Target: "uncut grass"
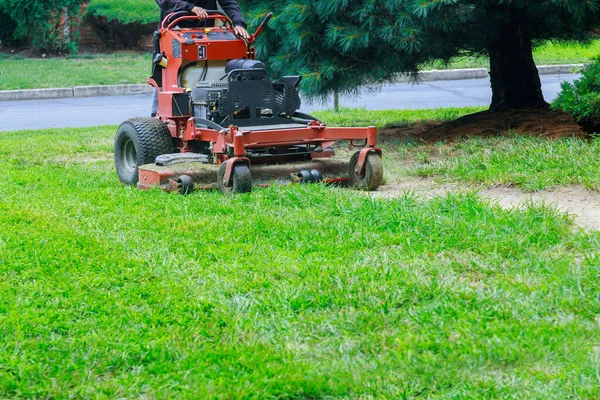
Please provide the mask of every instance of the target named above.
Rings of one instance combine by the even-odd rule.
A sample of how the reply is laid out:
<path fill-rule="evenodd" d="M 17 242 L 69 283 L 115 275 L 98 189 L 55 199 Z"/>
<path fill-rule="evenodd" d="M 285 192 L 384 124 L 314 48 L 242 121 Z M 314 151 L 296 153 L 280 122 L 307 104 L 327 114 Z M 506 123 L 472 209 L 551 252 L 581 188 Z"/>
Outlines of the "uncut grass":
<path fill-rule="evenodd" d="M 411 147 L 401 146 L 388 165 L 390 175 L 404 174 L 483 184 L 490 186 L 501 184 L 506 185 L 515 185 L 527 190 L 536 191 L 564 185 L 581 185 L 593 190 L 600 190 L 600 162 L 597 156 L 600 151 L 600 139 L 596 137 L 589 140 L 577 138 L 566 138 L 555 140 L 543 138 L 513 135 L 508 137 L 485 138 L 472 138 L 455 142 L 450 145 L 440 143 L 433 146 Z M 414 161 L 408 165 L 404 162 L 408 158 Z"/>
<path fill-rule="evenodd" d="M 566 185 L 581 185 L 593 190 L 600 190 L 600 162 L 597 156 L 600 152 L 600 139 L 596 136 L 589 139 L 575 138 L 552 139 L 514 134 L 498 137 L 460 139 L 451 143 L 422 144 L 417 138 L 396 138 L 385 136 L 379 139 L 384 152 L 385 183 L 396 183 L 406 176 L 429 177 L 447 181 L 461 181 L 474 184 L 518 186 L 526 190 L 536 191 Z M 344 108 L 339 111 L 322 111 L 313 113 L 331 126 L 361 126 L 374 125 L 379 128 L 408 126 L 415 123 L 443 122 L 453 120 L 462 116 L 483 110 L 483 107 L 466 107 L 416 110 L 373 110 Z M 339 147 L 338 152 L 347 158 L 349 152 Z"/>
<path fill-rule="evenodd" d="M 373 200 L 362 194 L 317 186 L 274 187 L 229 199 L 217 193 L 195 193 L 187 198 L 158 191 L 142 192 L 119 184 L 111 163 L 113 128 L 12 132 L 0 134 L 0 166 L 5 174 L 0 186 L 0 397 L 284 397 L 288 398 L 424 396 L 442 398 L 518 397 L 529 398 L 598 397 L 599 337 L 597 283 L 599 276 L 598 235 L 572 234 L 568 219 L 547 208 L 529 206 L 508 212 L 468 194 L 421 201 L 409 195 L 389 201 Z"/>

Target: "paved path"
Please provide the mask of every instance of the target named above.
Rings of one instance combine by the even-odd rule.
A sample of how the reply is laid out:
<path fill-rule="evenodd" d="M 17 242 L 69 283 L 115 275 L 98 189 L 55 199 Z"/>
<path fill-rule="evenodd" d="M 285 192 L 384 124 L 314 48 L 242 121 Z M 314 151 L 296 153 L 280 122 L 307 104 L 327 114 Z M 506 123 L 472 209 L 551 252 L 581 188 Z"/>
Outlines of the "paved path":
<path fill-rule="evenodd" d="M 4 102 L 0 102 L 0 131 L 49 128 L 61 128 L 118 124 L 130 117 L 149 115 L 150 95 L 132 95 L 127 96 L 100 97 Z M 382 90 L 372 95 L 365 95 L 358 99 L 342 98 L 341 105 L 351 107 L 363 107 L 369 109 L 411 109 L 472 106 L 484 106 L 490 104 L 491 92 L 488 79 L 462 80 L 425 82 L 417 85 L 402 83 L 384 86 Z M 578 75 L 566 74 L 564 75 L 547 75 L 541 76 L 544 94 L 548 101 L 552 101 L 560 90 L 560 81 L 573 81 Z M 331 101 L 329 104 L 305 103 L 301 110 L 308 112 L 331 107 Z"/>

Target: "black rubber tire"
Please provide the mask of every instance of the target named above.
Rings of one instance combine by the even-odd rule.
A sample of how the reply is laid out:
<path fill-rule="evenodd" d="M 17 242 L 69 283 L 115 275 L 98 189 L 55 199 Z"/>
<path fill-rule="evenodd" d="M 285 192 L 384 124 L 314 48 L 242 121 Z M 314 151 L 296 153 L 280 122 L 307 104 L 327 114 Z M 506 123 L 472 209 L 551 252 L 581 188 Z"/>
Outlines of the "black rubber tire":
<path fill-rule="evenodd" d="M 372 152 L 368 154 L 365 163 L 365 167 L 362 174 L 358 174 L 355 172 L 355 168 L 358 162 L 360 152 L 356 152 L 351 158 L 349 166 L 349 175 L 351 186 L 360 190 L 374 191 L 382 184 L 383 178 L 383 166 L 381 157 L 379 154 Z"/>
<path fill-rule="evenodd" d="M 121 124 L 116 135 L 114 145 L 114 157 L 116 169 L 120 180 L 126 184 L 133 185 L 137 184 L 139 177 L 138 167 L 145 164 L 154 163 L 157 156 L 164 154 L 169 154 L 174 152 L 173 140 L 167 127 L 161 120 L 154 118 L 132 118 Z"/>
<path fill-rule="evenodd" d="M 181 186 L 180 193 L 182 195 L 187 195 L 193 193 L 194 189 L 194 183 L 192 178 L 188 175 L 182 175 L 177 179 L 177 184 L 178 182 Z"/>
<path fill-rule="evenodd" d="M 252 179 L 249 167 L 243 163 L 238 163 L 234 165 L 232 173 L 232 186 L 226 186 L 223 180 L 225 172 L 226 166 L 229 161 L 225 161 L 219 168 L 218 175 L 218 186 L 220 191 L 225 195 L 232 195 L 240 193 L 249 193 L 252 189 Z"/>
<path fill-rule="evenodd" d="M 322 174 L 321 171 L 320 171 L 316 169 L 312 169 L 310 172 L 313 182 L 319 183 L 323 181 L 323 179 L 324 179 Z"/>
<path fill-rule="evenodd" d="M 297 173 L 297 177 L 299 178 L 299 182 L 303 184 L 307 184 L 312 182 L 313 178 L 313 177 L 309 171 L 307 170 L 302 170 Z"/>

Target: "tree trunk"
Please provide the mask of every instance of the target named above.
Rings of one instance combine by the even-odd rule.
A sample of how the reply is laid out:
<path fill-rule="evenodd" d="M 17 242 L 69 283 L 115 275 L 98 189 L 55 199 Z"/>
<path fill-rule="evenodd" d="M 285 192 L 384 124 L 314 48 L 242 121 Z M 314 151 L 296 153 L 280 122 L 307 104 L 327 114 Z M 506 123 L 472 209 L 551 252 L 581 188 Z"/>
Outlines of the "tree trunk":
<path fill-rule="evenodd" d="M 493 95 L 490 111 L 498 111 L 508 109 L 544 108 L 549 107 L 543 97 L 539 75 L 532 54 L 532 39 L 527 16 L 527 7 L 519 7 L 503 5 L 498 5 L 487 10 L 488 19 L 501 21 L 498 29 L 490 40 L 488 46 L 490 65 L 490 77 Z"/>

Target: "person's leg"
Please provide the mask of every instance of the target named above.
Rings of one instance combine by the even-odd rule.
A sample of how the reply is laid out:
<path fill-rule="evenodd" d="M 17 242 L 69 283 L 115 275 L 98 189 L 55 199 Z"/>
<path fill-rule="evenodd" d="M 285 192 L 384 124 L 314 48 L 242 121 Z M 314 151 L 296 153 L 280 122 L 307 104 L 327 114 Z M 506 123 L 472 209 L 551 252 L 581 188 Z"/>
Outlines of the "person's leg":
<path fill-rule="evenodd" d="M 158 93 L 156 89 L 154 87 L 152 90 L 152 96 L 151 113 L 151 117 L 156 117 L 156 115 L 158 111 Z"/>

